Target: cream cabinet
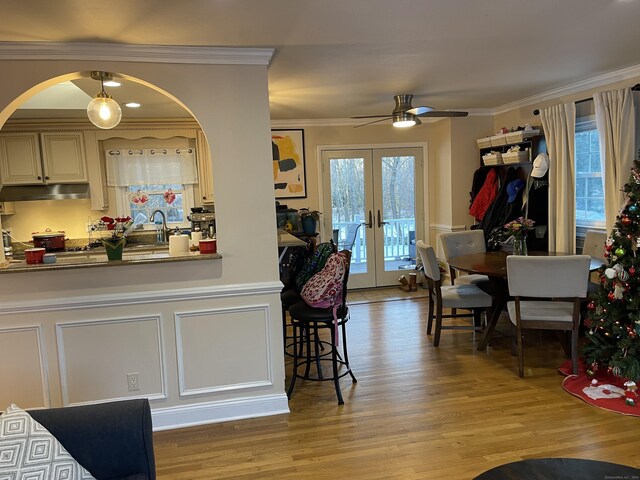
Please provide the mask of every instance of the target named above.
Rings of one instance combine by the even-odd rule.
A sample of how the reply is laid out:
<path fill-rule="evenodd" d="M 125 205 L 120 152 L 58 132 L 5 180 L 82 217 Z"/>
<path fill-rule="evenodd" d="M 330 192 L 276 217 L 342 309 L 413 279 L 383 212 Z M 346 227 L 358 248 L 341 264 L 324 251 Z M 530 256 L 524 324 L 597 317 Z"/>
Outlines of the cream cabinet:
<path fill-rule="evenodd" d="M 213 179 L 211 157 L 209 146 L 205 136 L 203 132 L 199 130 L 197 133 L 196 145 L 199 180 L 200 194 L 200 199 L 202 203 L 214 203 L 213 188 Z"/>
<path fill-rule="evenodd" d="M 77 183 L 88 182 L 84 142 L 82 132 L 47 132 L 45 133 L 11 133 L 0 135 L 0 181 L 5 185 L 27 185 L 47 183 Z"/>
<path fill-rule="evenodd" d="M 14 204 L 13 202 L 0 202 L 0 215 L 10 215 L 15 213 L 15 209 Z"/>

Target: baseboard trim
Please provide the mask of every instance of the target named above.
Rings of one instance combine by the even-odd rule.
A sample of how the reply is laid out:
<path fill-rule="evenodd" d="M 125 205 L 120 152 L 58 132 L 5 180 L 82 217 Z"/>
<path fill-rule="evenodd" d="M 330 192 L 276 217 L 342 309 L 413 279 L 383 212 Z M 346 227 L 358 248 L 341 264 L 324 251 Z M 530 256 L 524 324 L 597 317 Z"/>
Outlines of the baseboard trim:
<path fill-rule="evenodd" d="M 154 409 L 152 404 L 153 431 L 159 431 L 168 430 L 215 423 L 289 413 L 287 396 L 283 394 L 227 400 L 223 401 L 184 405 L 171 407 Z"/>

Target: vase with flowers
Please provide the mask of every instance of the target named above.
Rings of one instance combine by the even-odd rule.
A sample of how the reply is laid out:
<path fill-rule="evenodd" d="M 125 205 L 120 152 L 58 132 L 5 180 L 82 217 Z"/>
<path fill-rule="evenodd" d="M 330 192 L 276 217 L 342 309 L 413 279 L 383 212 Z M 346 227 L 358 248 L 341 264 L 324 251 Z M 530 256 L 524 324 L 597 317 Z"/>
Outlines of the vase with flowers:
<path fill-rule="evenodd" d="M 526 239 L 528 232 L 534 229 L 535 221 L 522 217 L 520 217 L 504 225 L 506 231 L 513 239 L 513 255 L 528 255 Z"/>
<path fill-rule="evenodd" d="M 110 236 L 104 237 L 100 240 L 105 248 L 108 260 L 122 260 L 123 249 L 126 242 L 126 237 L 132 229 L 133 225 L 133 222 L 130 216 L 113 218 L 105 216 L 101 218 L 102 222 L 106 225 L 106 229 L 111 232 Z"/>

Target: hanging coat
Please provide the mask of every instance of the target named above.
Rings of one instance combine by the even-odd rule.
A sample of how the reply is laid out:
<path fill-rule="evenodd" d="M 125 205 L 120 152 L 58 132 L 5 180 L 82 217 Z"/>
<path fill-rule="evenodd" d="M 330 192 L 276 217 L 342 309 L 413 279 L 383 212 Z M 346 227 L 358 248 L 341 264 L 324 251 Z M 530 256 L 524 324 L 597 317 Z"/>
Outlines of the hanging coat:
<path fill-rule="evenodd" d="M 493 202 L 498 192 L 499 178 L 496 169 L 491 169 L 487 175 L 487 177 L 482 187 L 476 196 L 470 208 L 469 213 L 479 221 L 482 220 L 487 210 Z"/>

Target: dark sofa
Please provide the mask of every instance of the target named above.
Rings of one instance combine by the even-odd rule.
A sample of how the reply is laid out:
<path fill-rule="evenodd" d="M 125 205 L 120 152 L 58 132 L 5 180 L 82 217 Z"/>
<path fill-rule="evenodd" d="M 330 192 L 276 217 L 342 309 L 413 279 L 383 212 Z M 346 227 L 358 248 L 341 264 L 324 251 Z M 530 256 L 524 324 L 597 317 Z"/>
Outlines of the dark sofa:
<path fill-rule="evenodd" d="M 88 470 L 98 480 L 156 480 L 152 432 L 152 420 L 148 399 L 129 400 L 82 406 L 36 410 L 27 412 L 55 436 L 76 460 Z"/>

